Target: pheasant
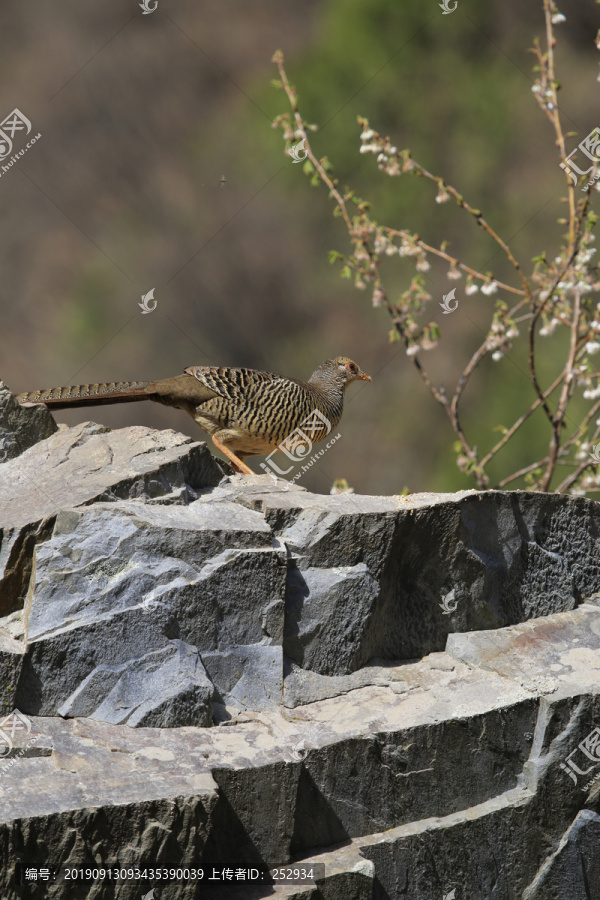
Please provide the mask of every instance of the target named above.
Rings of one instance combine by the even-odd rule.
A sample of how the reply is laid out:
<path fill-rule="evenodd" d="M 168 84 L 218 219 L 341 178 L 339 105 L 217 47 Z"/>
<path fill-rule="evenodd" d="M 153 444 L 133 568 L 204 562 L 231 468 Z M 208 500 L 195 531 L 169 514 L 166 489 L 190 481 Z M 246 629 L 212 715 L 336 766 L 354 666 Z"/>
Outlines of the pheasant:
<path fill-rule="evenodd" d="M 189 413 L 203 431 L 211 435 L 214 444 L 230 461 L 235 471 L 247 474 L 254 474 L 243 461 L 246 456 L 268 454 L 282 448 L 298 459 L 307 446 L 323 439 L 341 420 L 345 388 L 354 380 L 372 381 L 349 357 L 335 357 L 321 364 L 307 382 L 246 368 L 191 366 L 185 369 L 183 375 L 152 382 L 116 382 L 71 386 L 21 393 L 16 398 L 21 405 L 45 404 L 50 410 L 149 400 L 182 409 Z"/>

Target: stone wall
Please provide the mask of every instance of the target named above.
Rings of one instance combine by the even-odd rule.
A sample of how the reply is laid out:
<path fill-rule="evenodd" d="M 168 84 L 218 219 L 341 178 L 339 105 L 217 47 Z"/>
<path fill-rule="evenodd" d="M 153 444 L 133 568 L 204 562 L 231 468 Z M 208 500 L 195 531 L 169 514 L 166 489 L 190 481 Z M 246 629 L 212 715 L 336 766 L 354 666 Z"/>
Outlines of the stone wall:
<path fill-rule="evenodd" d="M 320 496 L 267 476 L 235 476 L 200 443 L 174 432 L 134 427 L 112 432 L 90 422 L 66 429 L 40 407 L 20 408 L 5 388 L 0 391 L 0 715 L 12 723 L 9 748 L 0 725 L 0 887 L 4 900 L 23 897 L 139 898 L 155 886 L 157 899 L 204 897 L 443 900 L 550 900 L 600 897 L 600 779 L 600 743 L 595 743 L 600 663 L 600 504 L 586 499 L 518 492 L 427 494 L 404 497 Z M 14 861 L 31 866 L 279 866 L 297 860 L 326 865 L 319 885 L 269 886 L 148 883 L 18 885 Z"/>

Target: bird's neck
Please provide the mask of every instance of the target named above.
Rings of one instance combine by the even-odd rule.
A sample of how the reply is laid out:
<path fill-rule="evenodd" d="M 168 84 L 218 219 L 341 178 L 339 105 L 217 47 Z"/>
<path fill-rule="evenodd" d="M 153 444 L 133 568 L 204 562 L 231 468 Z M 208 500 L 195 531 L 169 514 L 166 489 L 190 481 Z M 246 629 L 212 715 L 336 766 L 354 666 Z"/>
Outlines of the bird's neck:
<path fill-rule="evenodd" d="M 324 383 L 312 379 L 308 382 L 308 386 L 315 400 L 315 407 L 326 416 L 332 426 L 337 425 L 341 418 L 343 410 L 345 385 L 328 382 Z"/>

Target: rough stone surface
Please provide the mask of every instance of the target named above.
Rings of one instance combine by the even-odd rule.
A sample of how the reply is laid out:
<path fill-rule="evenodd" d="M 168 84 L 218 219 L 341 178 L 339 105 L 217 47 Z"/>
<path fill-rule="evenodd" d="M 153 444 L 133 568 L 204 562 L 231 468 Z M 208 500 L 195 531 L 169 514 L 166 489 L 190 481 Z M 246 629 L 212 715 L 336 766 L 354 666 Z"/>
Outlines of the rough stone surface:
<path fill-rule="evenodd" d="M 168 647 L 144 655 L 120 665 L 97 665 L 58 710 L 60 715 L 72 717 L 83 716 L 117 724 L 125 723 L 131 726 L 169 727 L 174 721 L 181 725 L 210 725 L 212 721 L 212 701 L 215 688 L 206 673 L 196 648 L 174 639 Z"/>
<path fill-rule="evenodd" d="M 384 660 L 373 660 L 373 665 L 367 666 L 347 676 L 323 676 L 311 671 L 306 670 L 288 661 L 284 670 L 284 706 L 291 708 L 308 703 L 341 695 L 357 688 L 373 685 L 385 685 L 398 694 L 403 693 L 409 689 L 407 666 L 394 664 Z M 454 667 L 454 662 L 450 659 L 446 664 L 451 671 Z M 430 654 L 430 661 L 436 654 Z M 437 654 L 440 658 L 444 654 Z"/>
<path fill-rule="evenodd" d="M 592 899 L 599 874 L 600 775 L 600 504 L 581 498 L 498 492 L 398 497 L 318 496 L 268 476 L 226 476 L 205 447 L 178 434 L 132 428 L 113 433 L 89 424 L 57 431 L 0 466 L 0 891 L 1 900 L 40 896 L 40 889 L 17 885 L 14 860 L 25 865 L 223 867 L 324 863 L 325 875 L 315 884 L 259 887 L 134 881 L 88 885 L 47 884 L 41 896 L 82 900 L 137 900 L 156 886 L 157 900 L 280 896 L 297 900 L 518 900 Z"/>
<path fill-rule="evenodd" d="M 195 498 L 197 490 L 218 483 L 224 471 L 205 446 L 171 430 L 159 432 L 139 426 L 113 431 L 89 422 L 72 428 L 60 427 L 56 433 L 26 450 L 17 458 L 0 466 L 0 617 L 22 607 L 28 589 L 35 545 L 46 538 L 48 528 L 60 509 L 105 500 L 136 498 L 183 503 Z"/>
<path fill-rule="evenodd" d="M 298 490 L 295 486 L 270 489 L 266 476 L 245 488 L 238 479 L 201 495 L 200 501 L 208 504 L 230 498 L 260 511 L 291 554 L 284 652 L 292 662 L 327 676 L 347 675 L 367 665 L 371 659 L 413 659 L 444 648 L 447 635 L 459 631 L 487 630 L 570 609 L 593 597 L 600 588 L 600 504 L 585 499 L 525 492 L 462 492 L 444 495 L 424 494 L 393 498 L 346 495 L 323 497 Z M 369 590 L 356 590 L 359 574 Z M 341 616 L 330 612 L 332 603 Z"/>
<path fill-rule="evenodd" d="M 210 698 L 253 708 L 281 702 L 283 686 L 282 641 L 286 572 L 285 555 L 274 542 L 269 528 L 260 514 L 231 503 L 154 506 L 132 501 L 95 504 L 58 513 L 51 538 L 37 547 L 35 584 L 26 615 L 24 639 L 28 648 L 14 702 L 24 713 L 89 716 L 136 725 L 147 724 L 149 693 L 162 684 L 162 693 L 155 694 L 162 725 L 211 724 Z M 199 691 L 203 698 L 199 719 L 191 720 L 190 694 Z M 182 669 L 181 641 L 195 651 Z M 131 715 L 114 710 L 115 696 Z M 208 691 L 205 668 L 213 683 Z M 149 671 L 160 668 L 149 682 Z"/>
<path fill-rule="evenodd" d="M 551 693 L 569 683 L 569 676 L 573 672 L 577 687 L 591 689 L 600 685 L 600 618 L 596 604 L 584 604 L 573 614 L 558 614 L 522 623 L 508 630 L 449 634 L 446 650 L 452 657 L 475 667 L 493 670 L 520 683 L 524 688 L 544 694 Z M 561 639 L 569 622 L 570 649 L 567 654 Z M 522 651 L 530 645 L 535 646 L 537 653 L 528 658 Z M 544 647 L 545 665 L 542 670 L 538 665 L 540 649 Z"/>
<path fill-rule="evenodd" d="M 38 405 L 26 408 L 17 403 L 16 399 L 7 387 L 0 380 L 0 464 L 4 463 L 17 457 L 35 444 L 56 432 L 58 427 L 47 407 Z"/>
<path fill-rule="evenodd" d="M 555 691 L 545 694 L 524 688 L 518 679 L 439 655 L 405 666 L 408 691 L 398 695 L 384 685 L 358 688 L 343 697 L 297 707 L 291 717 L 280 707 L 246 715 L 217 728 L 130 728 L 89 719 L 31 718 L 31 733 L 14 737 L 26 747 L 33 734 L 44 736 L 39 745 L 52 748 L 51 756 L 17 756 L 0 765 L 0 889 L 8 900 L 19 896 L 14 885 L 14 858 L 31 865 L 103 863 L 224 866 L 322 862 L 327 869 L 323 885 L 245 890 L 241 897 L 358 898 L 430 900 L 456 889 L 456 897 L 475 900 L 521 897 L 527 886 L 536 885 L 535 900 L 555 896 L 543 893 L 544 879 L 560 880 L 580 848 L 591 873 L 598 857 L 593 840 L 600 810 L 599 792 L 574 784 L 560 765 L 592 731 L 600 715 L 600 700 L 590 691 L 587 655 L 578 653 L 581 633 L 600 621 L 599 609 L 590 607 L 553 616 L 554 646 L 532 633 L 524 643 L 520 625 L 506 628 L 506 646 L 514 661 L 545 671 L 559 657 Z M 95 897 L 139 898 L 139 883 L 124 883 L 117 890 L 96 884 Z M 164 897 L 231 896 L 217 887 L 201 894 L 192 883 L 178 883 Z M 68 896 L 51 886 L 48 897 Z M 586 808 L 597 815 L 583 817 L 572 827 Z M 67 834 L 77 834 L 76 842 L 64 840 Z"/>
<path fill-rule="evenodd" d="M 34 523 L 55 515 L 60 509 L 105 500 L 165 497 L 178 489 L 193 489 L 190 498 L 195 497 L 195 490 L 217 484 L 223 476 L 223 471 L 205 445 L 172 430 L 158 431 L 141 426 L 134 426 L 114 431 L 89 422 L 70 428 L 61 426 L 55 434 L 27 450 L 18 458 L 0 466 L 0 527 L 14 528 Z"/>
<path fill-rule="evenodd" d="M 571 900 L 589 900 L 599 893 L 600 885 L 600 855 L 598 851 L 600 844 L 600 816 L 591 810 L 583 810 L 577 816 L 573 824 L 567 831 L 554 854 L 547 860 L 533 884 L 526 889 L 523 895 L 523 900 L 563 900 L 567 897 Z"/>

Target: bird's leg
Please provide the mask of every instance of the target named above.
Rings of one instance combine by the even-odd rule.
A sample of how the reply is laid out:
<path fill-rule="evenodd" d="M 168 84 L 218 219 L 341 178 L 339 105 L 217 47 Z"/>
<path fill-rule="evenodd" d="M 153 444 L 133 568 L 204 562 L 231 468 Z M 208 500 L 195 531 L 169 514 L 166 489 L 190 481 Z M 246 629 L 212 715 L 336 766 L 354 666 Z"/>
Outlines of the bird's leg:
<path fill-rule="evenodd" d="M 255 473 L 244 463 L 228 448 L 217 439 L 215 435 L 213 435 L 212 440 L 217 449 L 221 451 L 230 461 L 235 471 L 240 473 L 253 475 Z"/>

